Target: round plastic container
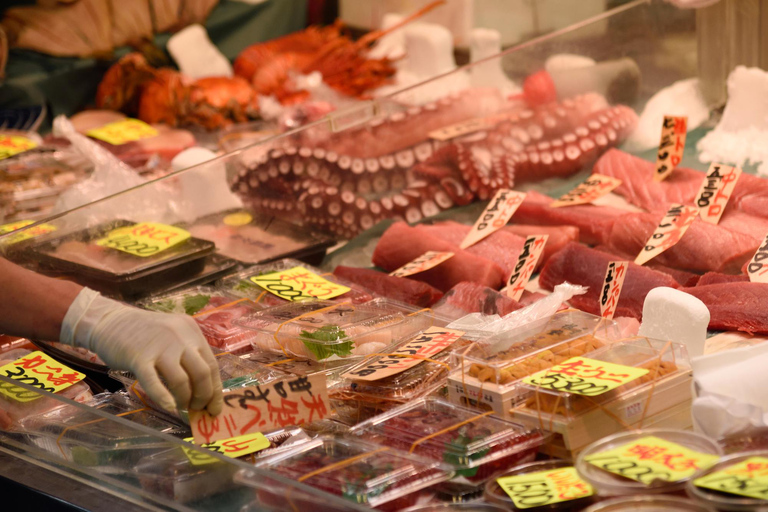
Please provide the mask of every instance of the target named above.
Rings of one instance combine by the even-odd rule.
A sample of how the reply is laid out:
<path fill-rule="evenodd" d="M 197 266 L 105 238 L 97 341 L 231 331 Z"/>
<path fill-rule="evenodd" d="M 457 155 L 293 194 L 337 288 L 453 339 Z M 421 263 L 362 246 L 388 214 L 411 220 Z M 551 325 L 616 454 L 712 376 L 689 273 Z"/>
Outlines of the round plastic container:
<path fill-rule="evenodd" d="M 666 494 L 684 491 L 685 485 L 690 478 L 683 479 L 672 482 L 665 482 L 657 481 L 649 485 L 613 474 L 589 463 L 585 460 L 588 456 L 617 448 L 644 437 L 653 436 L 672 442 L 701 453 L 716 455 L 723 455 L 720 446 L 713 440 L 703 435 L 688 431 L 667 429 L 646 429 L 629 432 L 625 432 L 606 437 L 588 446 L 580 454 L 577 459 L 576 467 L 582 478 L 591 484 L 600 496 L 620 496 L 640 494 Z"/>
<path fill-rule="evenodd" d="M 501 487 L 497 482 L 498 478 L 509 476 L 534 473 L 573 466 L 573 461 L 567 460 L 549 460 L 534 462 L 520 465 L 503 474 L 499 475 L 486 483 L 485 488 L 484 499 L 489 502 L 504 507 L 505 510 L 529 510 L 537 512 L 542 511 L 573 511 L 582 510 L 596 501 L 597 497 L 593 496 L 536 507 L 525 509 L 520 509 L 515 506 L 512 500 Z"/>
<path fill-rule="evenodd" d="M 597 503 L 587 508 L 582 512 L 696 512 L 712 512 L 713 509 L 698 504 L 686 499 L 670 496 L 632 496 L 628 497 L 617 498 Z"/>
<path fill-rule="evenodd" d="M 733 455 L 722 458 L 719 462 L 709 468 L 699 472 L 687 483 L 686 488 L 687 494 L 696 502 L 706 506 L 713 510 L 726 511 L 737 511 L 768 512 L 768 501 L 732 494 L 695 486 L 692 481 L 723 469 L 727 467 L 741 462 L 752 457 L 768 457 L 768 451 L 753 451 Z"/>
<path fill-rule="evenodd" d="M 482 512 L 506 512 L 509 510 L 504 507 L 498 505 L 487 503 L 461 503 L 447 504 L 430 504 L 414 506 L 404 510 L 403 512 Z"/>
<path fill-rule="evenodd" d="M 768 450 L 768 427 L 762 426 L 760 427 L 751 427 L 745 430 L 720 438 L 718 442 L 726 455 L 737 454 L 750 451 L 763 451 Z"/>

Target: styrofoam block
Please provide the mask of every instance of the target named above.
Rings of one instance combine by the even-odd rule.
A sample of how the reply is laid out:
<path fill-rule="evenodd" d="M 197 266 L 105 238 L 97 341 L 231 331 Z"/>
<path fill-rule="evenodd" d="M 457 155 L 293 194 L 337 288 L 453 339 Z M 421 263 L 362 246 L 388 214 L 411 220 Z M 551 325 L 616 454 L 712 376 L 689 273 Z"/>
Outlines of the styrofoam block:
<path fill-rule="evenodd" d="M 233 76 L 233 68 L 229 61 L 210 40 L 205 28 L 199 24 L 192 24 L 172 36 L 167 43 L 167 48 L 182 73 L 194 79 L 206 77 L 221 76 L 229 77 Z"/>
<path fill-rule="evenodd" d="M 487 61 L 471 66 L 471 84 L 476 87 L 486 87 L 490 86 L 497 87 L 507 94 L 519 92 L 520 88 L 506 76 L 501 67 L 502 58 L 492 58 Z M 478 28 L 472 30 L 470 37 L 470 60 L 474 63 L 498 55 L 501 51 L 501 36 L 499 32 L 491 29 Z"/>
<path fill-rule="evenodd" d="M 453 54 L 453 40 L 450 31 L 443 27 L 435 24 L 421 23 L 416 23 L 404 29 L 407 55 L 401 69 L 428 78 L 454 70 L 456 66 Z"/>
<path fill-rule="evenodd" d="M 199 217 L 213 213 L 234 208 L 241 208 L 243 204 L 239 197 L 231 192 L 226 181 L 226 174 L 223 163 L 212 163 L 207 166 L 202 164 L 215 158 L 216 154 L 204 148 L 194 147 L 180 152 L 171 162 L 172 168 L 176 171 L 194 166 L 200 165 L 198 169 L 192 169 L 180 174 L 176 177 L 180 185 L 185 202 L 194 210 L 195 217 Z"/>
<path fill-rule="evenodd" d="M 405 55 L 405 38 L 404 29 L 398 29 L 382 37 L 368 53 L 368 57 L 372 59 L 388 58 L 391 59 L 399 59 Z M 399 23 L 406 17 L 401 14 L 389 13 L 384 15 L 380 29 L 385 30 Z M 397 61 L 394 65 L 398 65 Z"/>
<path fill-rule="evenodd" d="M 685 345 L 691 357 L 703 355 L 710 315 L 708 310 L 704 303 L 697 298 L 676 289 L 665 287 L 659 287 L 650 291 L 646 297 L 643 309 L 643 319 L 638 335 L 681 343 Z"/>

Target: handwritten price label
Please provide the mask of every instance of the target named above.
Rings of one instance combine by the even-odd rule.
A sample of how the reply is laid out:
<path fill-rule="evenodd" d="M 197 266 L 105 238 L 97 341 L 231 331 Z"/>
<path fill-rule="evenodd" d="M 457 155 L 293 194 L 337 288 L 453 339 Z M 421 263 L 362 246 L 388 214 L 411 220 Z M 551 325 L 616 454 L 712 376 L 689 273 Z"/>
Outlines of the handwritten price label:
<path fill-rule="evenodd" d="M 350 291 L 350 288 L 327 280 L 300 266 L 286 270 L 274 272 L 258 276 L 252 276 L 250 280 L 271 293 L 285 300 L 296 301 L 315 298 L 320 299 L 330 299 L 341 295 Z"/>
<path fill-rule="evenodd" d="M 116 229 L 108 233 L 106 237 L 96 241 L 97 245 L 116 249 L 140 257 L 150 257 L 190 238 L 191 234 L 183 229 L 168 225 L 150 222 L 144 222 L 134 225 Z"/>
<path fill-rule="evenodd" d="M 656 229 L 634 261 L 637 265 L 642 265 L 678 243 L 698 215 L 698 209 L 692 206 L 678 205 L 672 205 L 665 215 Z"/>
<path fill-rule="evenodd" d="M 0 135 L 0 160 L 8 158 L 15 155 L 37 147 L 37 143 L 25 137 L 13 136 L 6 136 Z"/>
<path fill-rule="evenodd" d="M 465 249 L 478 242 L 506 225 L 525 198 L 527 194 L 506 189 L 502 189 L 493 197 L 470 231 L 461 243 L 460 248 Z"/>
<path fill-rule="evenodd" d="M 95 129 L 89 130 L 86 134 L 91 137 L 101 140 L 113 145 L 121 145 L 130 142 L 157 136 L 159 132 L 154 128 L 141 120 L 128 118 L 123 120 L 107 124 Z"/>
<path fill-rule="evenodd" d="M 612 191 L 620 185 L 622 181 L 616 178 L 599 174 L 592 174 L 589 178 L 572 190 L 559 198 L 550 204 L 551 207 L 560 207 L 584 204 L 589 204 Z"/>
<path fill-rule="evenodd" d="M 224 393 L 224 404 L 222 413 L 214 417 L 206 411 L 189 411 L 189 417 L 194 440 L 196 444 L 208 444 L 216 441 L 273 429 L 304 424 L 323 419 L 329 415 L 328 406 L 329 401 L 325 373 L 317 373 L 311 375 L 280 380 L 260 386 L 252 386 L 230 391 Z"/>
<path fill-rule="evenodd" d="M 687 117 L 681 117 L 665 116 L 663 121 L 662 132 L 657 158 L 654 180 L 661 181 L 667 178 L 682 160 L 686 138 L 687 130 Z"/>
<path fill-rule="evenodd" d="M 252 434 L 248 434 L 201 445 L 201 448 L 214 452 L 220 453 L 231 458 L 236 458 L 255 453 L 269 447 L 272 443 L 261 433 L 257 432 Z M 185 454 L 193 465 L 203 465 L 213 463 L 219 460 L 202 452 L 188 448 L 182 447 Z M 193 442 L 194 438 L 184 438 L 184 441 Z"/>
<path fill-rule="evenodd" d="M 695 203 L 699 209 L 699 213 L 703 221 L 716 225 L 719 221 L 723 213 L 729 199 L 742 172 L 741 168 L 714 163 L 712 163 L 709 168 L 703 183 L 697 195 Z"/>
<path fill-rule="evenodd" d="M 694 486 L 722 492 L 764 500 L 768 500 L 768 458 L 755 456 L 726 467 L 693 481 Z"/>
<path fill-rule="evenodd" d="M 507 295 L 514 300 L 519 301 L 534 271 L 548 239 L 548 235 L 535 235 L 527 238 L 514 269 L 504 290 Z"/>
<path fill-rule="evenodd" d="M 588 497 L 594 495 L 594 489 L 590 484 L 582 480 L 574 467 L 565 467 L 544 471 L 498 478 L 497 482 L 512 500 L 516 508 L 521 509 L 533 508 Z"/>
<path fill-rule="evenodd" d="M 7 242 L 9 244 L 13 244 L 55 231 L 58 229 L 54 226 L 49 224 L 41 224 L 8 237 Z M 34 221 L 28 220 L 24 220 L 6 224 L 0 226 L 0 235 L 2 235 L 21 229 L 34 223 Z"/>
<path fill-rule="evenodd" d="M 603 291 L 600 300 L 601 316 L 610 320 L 614 316 L 628 268 L 629 262 L 625 261 L 611 261 L 608 266 L 604 280 Z"/>
<path fill-rule="evenodd" d="M 404 371 L 423 362 L 425 358 L 430 358 L 453 345 L 465 333 L 461 331 L 438 327 L 431 327 L 401 347 L 395 350 L 391 355 L 383 356 L 377 356 L 372 360 L 363 363 L 343 374 L 342 377 L 356 380 L 375 381 Z"/>
<path fill-rule="evenodd" d="M 525 378 L 523 382 L 535 386 L 555 391 L 573 393 L 585 396 L 597 396 L 617 388 L 649 373 L 648 369 L 631 367 L 582 357 L 574 357 L 564 362 Z"/>
<path fill-rule="evenodd" d="M 673 482 L 688 478 L 699 470 L 710 466 L 718 460 L 718 456 L 698 452 L 672 442 L 653 436 L 648 436 L 631 442 L 617 448 L 598 453 L 585 457 L 587 462 L 612 473 L 649 485 L 657 480 Z"/>
<path fill-rule="evenodd" d="M 751 260 L 747 267 L 747 271 L 750 281 L 760 283 L 768 283 L 768 268 L 765 261 L 768 257 L 768 235 L 767 235 Z"/>
<path fill-rule="evenodd" d="M 389 275 L 397 277 L 404 277 L 428 270 L 440 264 L 454 256 L 454 252 L 445 252 L 429 251 L 415 259 L 389 274 Z"/>
<path fill-rule="evenodd" d="M 35 351 L 13 362 L 0 367 L 0 374 L 13 380 L 53 393 L 63 390 L 84 379 L 85 375 L 63 365 L 42 352 Z M 39 399 L 42 395 L 5 382 L 0 382 L 0 393 L 14 400 L 21 402 L 27 402 Z"/>

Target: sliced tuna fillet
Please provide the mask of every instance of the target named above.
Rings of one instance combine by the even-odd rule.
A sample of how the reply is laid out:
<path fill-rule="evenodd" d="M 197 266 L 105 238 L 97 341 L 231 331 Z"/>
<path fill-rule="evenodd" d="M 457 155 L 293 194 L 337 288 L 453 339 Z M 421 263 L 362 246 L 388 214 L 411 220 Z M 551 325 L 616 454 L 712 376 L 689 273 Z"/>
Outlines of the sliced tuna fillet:
<path fill-rule="evenodd" d="M 734 189 L 731 201 L 735 207 L 748 214 L 764 218 L 768 217 L 768 180 L 750 174 L 742 173 Z"/>
<path fill-rule="evenodd" d="M 441 314 L 450 318 L 459 318 L 471 313 L 481 313 L 487 315 L 497 314 L 502 316 L 522 308 L 520 303 L 493 289 L 471 282 L 461 282 L 448 291 L 442 299 L 432 308 L 437 314 Z"/>
<path fill-rule="evenodd" d="M 699 279 L 695 286 L 702 286 L 735 282 L 749 282 L 749 277 L 744 274 L 735 275 L 723 274 L 716 272 L 708 272 Z"/>
<path fill-rule="evenodd" d="M 653 259 L 657 263 L 676 268 L 699 272 L 715 271 L 734 274 L 739 273 L 742 265 L 751 258 L 760 243 L 753 237 L 715 225 L 709 224 L 697 218 L 677 244 Z M 635 213 L 623 217 L 621 222 L 614 223 L 608 242 L 609 246 L 624 253 L 637 255 L 655 230 L 663 216 L 663 213 Z"/>
<path fill-rule="evenodd" d="M 372 260 L 375 265 L 389 272 L 397 269 L 429 251 L 454 252 L 455 256 L 433 268 L 408 277 L 425 282 L 445 292 L 462 281 L 472 281 L 496 289 L 500 288 L 504 282 L 504 270 L 492 261 L 461 250 L 457 246 L 409 226 L 404 222 L 397 222 L 386 230 L 376 247 Z"/>
<path fill-rule="evenodd" d="M 539 283 L 542 288 L 552 290 L 556 285 L 566 282 L 587 286 L 587 294 L 575 296 L 569 301 L 572 306 L 592 314 L 600 314 L 599 300 L 607 265 L 616 258 L 608 254 L 576 243 L 571 243 L 549 260 L 539 276 Z M 679 288 L 677 283 L 671 276 L 630 262 L 615 315 L 641 319 L 644 300 L 650 290 L 660 286 Z"/>
<path fill-rule="evenodd" d="M 548 235 L 547 243 L 537 265 L 537 269 L 541 268 L 552 255 L 560 250 L 570 242 L 574 242 L 579 240 L 579 228 L 571 225 L 549 226 L 544 226 L 525 224 L 509 224 L 502 230 L 513 233 L 524 238 L 535 235 Z"/>
<path fill-rule="evenodd" d="M 768 234 L 768 217 L 763 217 L 746 213 L 733 207 L 729 204 L 718 224 L 721 227 L 729 229 L 733 231 L 745 234 L 761 240 Z"/>
<path fill-rule="evenodd" d="M 579 230 L 580 241 L 592 245 L 603 244 L 609 233 L 616 218 L 629 214 L 625 210 L 606 206 L 580 205 L 557 208 L 553 208 L 548 205 L 554 200 L 543 194 L 531 191 L 515 213 L 512 219 L 516 223 L 551 226 L 566 225 L 576 226 Z"/>
<path fill-rule="evenodd" d="M 428 284 L 405 277 L 394 277 L 382 272 L 369 269 L 339 266 L 332 272 L 337 276 L 359 285 L 381 296 L 421 307 L 430 307 L 442 297 L 443 293 Z"/>
<path fill-rule="evenodd" d="M 522 251 L 525 241 L 521 236 L 502 230 L 498 230 L 480 241 L 465 249 L 468 253 L 492 260 L 504 270 L 504 278 L 506 281 L 513 272 L 518 259 L 518 255 Z M 418 230 L 424 232 L 448 242 L 456 246 L 460 244 L 473 227 L 451 221 L 427 225 L 418 225 L 414 227 Z"/>
<path fill-rule="evenodd" d="M 676 269 L 662 265 L 652 260 L 643 265 L 644 266 L 671 276 L 676 280 L 681 287 L 695 286 L 702 275 L 686 271 Z M 614 255 L 617 259 L 633 261 L 637 255 L 632 255 L 628 254 L 606 245 L 595 246 L 595 249 Z"/>
<path fill-rule="evenodd" d="M 768 301 L 768 284 L 745 282 L 733 282 L 685 288 L 681 290 L 698 298 L 706 305 L 710 312 L 710 320 L 709 329 L 714 330 L 731 331 L 735 330 L 758 334 L 768 334 L 768 310 L 765 306 Z"/>

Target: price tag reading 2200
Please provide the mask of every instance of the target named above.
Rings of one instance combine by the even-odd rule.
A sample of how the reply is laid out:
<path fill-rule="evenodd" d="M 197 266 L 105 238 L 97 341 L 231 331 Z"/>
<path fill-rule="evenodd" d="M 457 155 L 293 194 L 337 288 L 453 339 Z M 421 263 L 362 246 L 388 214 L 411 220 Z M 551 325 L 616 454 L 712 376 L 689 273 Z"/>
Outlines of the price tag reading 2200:
<path fill-rule="evenodd" d="M 142 222 L 134 225 L 116 229 L 108 233 L 106 237 L 96 241 L 96 245 L 116 249 L 140 257 L 147 257 L 152 256 L 190 238 L 191 234 L 185 230 L 172 226 L 150 222 Z"/>
<path fill-rule="evenodd" d="M 330 299 L 341 295 L 350 291 L 350 288 L 327 280 L 300 266 L 298 266 L 287 270 L 274 272 L 258 276 L 252 276 L 250 280 L 271 293 L 285 300 L 294 301 L 309 299 Z"/>

